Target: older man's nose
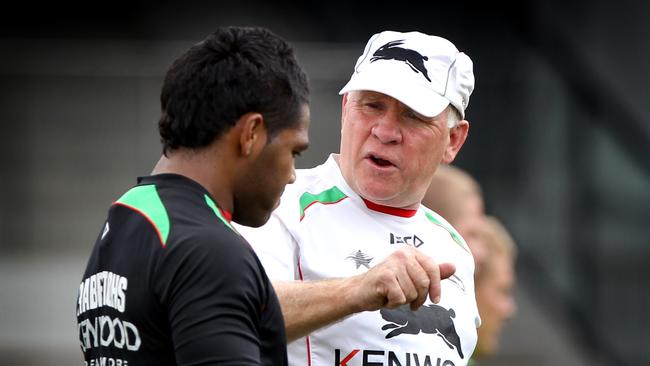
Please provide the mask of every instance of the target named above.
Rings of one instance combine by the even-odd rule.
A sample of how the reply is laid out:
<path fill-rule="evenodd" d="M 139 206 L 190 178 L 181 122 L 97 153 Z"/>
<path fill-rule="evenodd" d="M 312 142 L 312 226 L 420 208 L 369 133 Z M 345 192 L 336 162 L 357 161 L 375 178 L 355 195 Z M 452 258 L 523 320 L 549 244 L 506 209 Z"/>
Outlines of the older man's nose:
<path fill-rule="evenodd" d="M 397 117 L 395 113 L 387 113 L 377 119 L 372 129 L 372 133 L 381 143 L 386 144 L 400 143 L 402 140 L 402 136 Z"/>

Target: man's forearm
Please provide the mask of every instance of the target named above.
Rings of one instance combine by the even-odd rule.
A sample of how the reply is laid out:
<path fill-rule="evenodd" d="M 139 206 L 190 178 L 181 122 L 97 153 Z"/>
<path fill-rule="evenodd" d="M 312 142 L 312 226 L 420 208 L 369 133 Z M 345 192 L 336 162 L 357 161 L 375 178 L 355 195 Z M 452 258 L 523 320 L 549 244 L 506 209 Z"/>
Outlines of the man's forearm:
<path fill-rule="evenodd" d="M 354 277 L 345 279 L 333 279 L 320 281 L 304 282 L 296 281 L 292 282 L 278 281 L 272 282 L 280 302 L 285 324 L 287 339 L 290 342 L 328 324 L 332 323 L 361 310 L 354 304 L 350 295 L 350 291 L 354 291 Z"/>

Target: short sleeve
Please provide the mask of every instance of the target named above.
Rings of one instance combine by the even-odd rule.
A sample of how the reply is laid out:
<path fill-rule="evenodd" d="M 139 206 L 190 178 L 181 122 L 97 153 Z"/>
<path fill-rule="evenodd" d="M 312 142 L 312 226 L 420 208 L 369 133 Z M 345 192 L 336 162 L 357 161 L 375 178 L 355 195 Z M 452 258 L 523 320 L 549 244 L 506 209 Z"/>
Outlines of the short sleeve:
<path fill-rule="evenodd" d="M 161 301 L 168 304 L 169 320 L 178 365 L 201 364 L 245 364 L 256 365 L 261 363 L 260 318 L 268 300 L 268 290 L 258 262 L 255 259 L 255 255 L 243 240 L 235 234 L 225 235 L 218 239 L 197 233 L 191 238 L 178 244 L 167 253 L 161 273 L 163 289 Z"/>

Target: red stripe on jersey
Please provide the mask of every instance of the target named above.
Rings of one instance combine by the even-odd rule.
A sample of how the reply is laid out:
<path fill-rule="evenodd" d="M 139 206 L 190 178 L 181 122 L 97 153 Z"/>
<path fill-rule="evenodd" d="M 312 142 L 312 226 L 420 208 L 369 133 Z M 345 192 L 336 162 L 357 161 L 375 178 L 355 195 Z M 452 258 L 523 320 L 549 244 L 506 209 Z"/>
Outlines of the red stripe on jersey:
<path fill-rule="evenodd" d="M 219 207 L 218 206 L 219 210 L 225 219 L 230 223 L 232 220 L 232 214 L 230 212 L 223 209 Z"/>
<path fill-rule="evenodd" d="M 411 209 L 405 209 L 387 206 L 377 204 L 368 200 L 364 198 L 363 200 L 367 207 L 372 210 L 396 216 L 408 218 L 413 217 L 417 212 L 417 210 Z"/>

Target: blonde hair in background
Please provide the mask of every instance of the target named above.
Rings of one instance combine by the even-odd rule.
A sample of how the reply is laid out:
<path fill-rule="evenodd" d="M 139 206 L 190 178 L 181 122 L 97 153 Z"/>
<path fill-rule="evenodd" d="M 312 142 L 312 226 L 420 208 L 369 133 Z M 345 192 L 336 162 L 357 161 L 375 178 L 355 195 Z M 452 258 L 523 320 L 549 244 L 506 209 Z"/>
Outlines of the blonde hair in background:
<path fill-rule="evenodd" d="M 479 234 L 482 238 L 486 248 L 486 255 L 479 264 L 476 269 L 476 281 L 480 282 L 491 269 L 493 263 L 492 259 L 496 256 L 506 256 L 511 262 L 515 261 L 517 254 L 517 248 L 515 242 L 510 233 L 499 219 L 493 216 L 487 215 L 485 219 Z"/>
<path fill-rule="evenodd" d="M 440 165 L 434 175 L 423 200 L 423 204 L 432 209 L 442 216 L 454 226 L 465 213 L 465 206 L 458 202 L 472 196 L 479 197 L 482 201 L 482 192 L 479 184 L 472 176 L 463 170 L 454 166 L 448 165 Z"/>

